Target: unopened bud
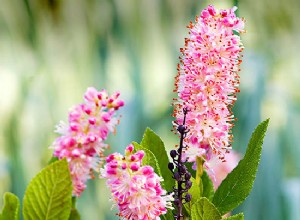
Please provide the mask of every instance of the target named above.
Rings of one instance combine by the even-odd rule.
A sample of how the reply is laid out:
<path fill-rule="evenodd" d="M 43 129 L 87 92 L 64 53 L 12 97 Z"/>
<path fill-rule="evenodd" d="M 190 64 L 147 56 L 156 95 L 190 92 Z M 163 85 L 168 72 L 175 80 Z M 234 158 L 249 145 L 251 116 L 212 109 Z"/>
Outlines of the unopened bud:
<path fill-rule="evenodd" d="M 185 200 L 186 202 L 190 202 L 192 198 L 191 194 L 187 193 L 185 196 Z"/>
<path fill-rule="evenodd" d="M 170 162 L 169 164 L 168 162 L 168 166 L 169 170 L 173 171 L 174 167 L 174 164 Z"/>
<path fill-rule="evenodd" d="M 177 155 L 177 151 L 175 150 L 171 150 L 170 152 L 170 156 L 173 158 L 175 158 Z"/>
<path fill-rule="evenodd" d="M 186 173 L 185 174 L 185 179 L 188 180 L 191 178 L 191 174 L 192 173 L 188 172 Z"/>
<path fill-rule="evenodd" d="M 179 200 L 177 199 L 174 200 L 174 205 L 177 206 L 179 205 Z"/>
<path fill-rule="evenodd" d="M 177 131 L 182 134 L 186 131 L 186 126 L 182 125 L 180 125 L 177 127 Z"/>
<path fill-rule="evenodd" d="M 175 172 L 174 175 L 174 177 L 176 181 L 180 181 L 181 177 L 179 173 L 177 172 Z"/>
<path fill-rule="evenodd" d="M 185 189 L 190 189 L 192 185 L 192 183 L 189 179 L 188 181 L 186 181 L 185 185 Z"/>
<path fill-rule="evenodd" d="M 181 174 L 185 174 L 187 170 L 185 166 L 184 165 L 180 165 L 178 168 L 178 169 L 180 173 Z"/>

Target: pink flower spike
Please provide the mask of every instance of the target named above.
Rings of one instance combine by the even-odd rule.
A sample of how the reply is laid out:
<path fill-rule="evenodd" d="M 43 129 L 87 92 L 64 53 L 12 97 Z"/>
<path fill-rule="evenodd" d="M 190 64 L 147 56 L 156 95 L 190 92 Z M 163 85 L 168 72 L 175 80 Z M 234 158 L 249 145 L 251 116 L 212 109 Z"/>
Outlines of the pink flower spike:
<path fill-rule="evenodd" d="M 174 103 L 174 113 L 173 115 L 176 119 L 173 124 L 175 129 L 184 122 L 183 108 L 189 108 L 185 124 L 189 130 L 184 141 L 187 147 L 183 153 L 183 158 L 191 162 L 195 161 L 197 156 L 202 158 L 206 161 L 213 157 L 218 157 L 221 161 L 230 148 L 231 149 L 230 143 L 232 139 L 231 129 L 233 126 L 232 122 L 234 118 L 230 110 L 236 100 L 236 93 L 239 92 L 239 66 L 241 62 L 241 54 L 243 47 L 240 37 L 235 32 L 243 33 L 244 20 L 235 16 L 236 7 L 224 10 L 217 10 L 214 6 L 210 5 L 203 10 L 200 17 L 196 17 L 196 21 L 188 26 L 189 30 L 189 37 L 186 38 L 184 47 L 180 50 L 182 54 L 178 68 L 175 84 L 178 97 Z"/>
<path fill-rule="evenodd" d="M 85 185 L 88 179 L 93 178 L 93 171 L 99 172 L 99 168 L 103 161 L 103 152 L 108 146 L 104 142 L 110 132 L 114 132 L 115 128 L 119 121 L 119 116 L 116 115 L 116 109 L 108 109 L 106 105 L 102 106 L 103 101 L 107 101 L 108 96 L 105 90 L 99 91 L 92 87 L 89 87 L 84 95 L 84 103 L 76 105 L 70 110 L 68 120 L 70 124 L 60 123 L 57 127 L 57 131 L 61 136 L 56 139 L 51 146 L 54 150 L 53 155 L 59 158 L 59 159 L 66 158 L 69 164 L 73 185 L 73 195 L 80 196 L 82 192 L 86 187 Z M 107 158 L 108 162 L 113 161 L 115 158 Z M 116 170 L 111 170 L 114 175 Z M 117 99 L 113 101 L 122 101 Z M 99 99 L 99 93 L 101 100 Z"/>
<path fill-rule="evenodd" d="M 133 145 L 129 145 L 125 151 L 125 157 L 117 153 L 108 156 L 108 158 L 115 158 L 109 161 L 100 171 L 101 177 L 107 180 L 107 185 L 110 189 L 112 194 L 112 200 L 115 201 L 119 209 L 119 215 L 122 219 L 135 220 L 147 220 L 160 219 L 159 216 L 167 212 L 167 208 L 171 208 L 172 195 L 167 195 L 165 190 L 162 189 L 161 184 L 162 178 L 157 175 L 152 167 L 148 166 L 141 166 L 142 162 L 142 157 L 136 155 L 144 155 L 141 150 L 134 154 L 132 154 L 134 150 Z M 116 168 L 112 170 L 111 165 L 112 163 L 114 167 L 118 164 Z"/>

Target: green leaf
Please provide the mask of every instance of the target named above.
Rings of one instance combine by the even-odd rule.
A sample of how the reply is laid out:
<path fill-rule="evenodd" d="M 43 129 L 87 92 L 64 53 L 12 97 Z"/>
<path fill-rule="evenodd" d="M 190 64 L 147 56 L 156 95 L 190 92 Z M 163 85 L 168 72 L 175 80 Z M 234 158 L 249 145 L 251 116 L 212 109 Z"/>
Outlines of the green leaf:
<path fill-rule="evenodd" d="M 141 142 L 141 146 L 151 151 L 155 156 L 158 162 L 162 176 L 164 180 L 165 189 L 168 191 L 172 191 L 175 184 L 175 182 L 173 178 L 172 179 L 172 174 L 168 168 L 169 159 L 168 158 L 163 141 L 161 140 L 159 136 L 154 133 L 150 128 L 147 128 L 144 134 L 143 138 Z"/>
<path fill-rule="evenodd" d="M 167 220 L 174 220 L 174 217 L 172 213 L 172 210 L 167 210 L 169 211 L 165 214 L 160 216 L 162 218 L 160 219 Z"/>
<path fill-rule="evenodd" d="M 191 219 L 194 220 L 219 220 L 222 218 L 219 212 L 216 208 L 207 198 L 203 197 L 202 196 L 193 206 L 192 204 L 191 215 Z"/>
<path fill-rule="evenodd" d="M 46 167 L 41 171 L 32 179 L 27 188 L 25 194 L 23 201 L 23 212 L 24 220 L 37 220 L 35 219 L 54 220 L 58 219 L 63 220 L 67 220 L 70 214 L 72 201 L 71 202 L 72 194 L 72 183 L 71 179 L 68 165 L 67 161 L 65 159 L 54 162 Z"/>
<path fill-rule="evenodd" d="M 53 156 L 52 156 L 48 162 L 48 166 L 49 165 L 54 162 L 59 160 L 57 157 Z"/>
<path fill-rule="evenodd" d="M 198 201 L 201 197 L 206 197 L 210 202 L 213 196 L 214 192 L 214 191 L 212 182 L 210 178 L 204 170 L 199 186 L 198 184 L 197 186 L 196 180 L 193 178 L 191 178 L 192 183 L 192 187 L 189 189 L 188 194 L 189 192 L 192 196 L 192 200 L 188 203 L 185 203 L 184 205 L 185 209 L 189 215 L 191 213 L 191 209 L 192 205 Z"/>
<path fill-rule="evenodd" d="M 267 128 L 270 119 L 268 119 L 257 126 L 251 137 L 246 153 L 243 159 L 239 163 L 237 167 L 225 178 L 219 187 L 216 191 L 212 201 L 213 203 L 218 209 L 222 215 L 230 211 L 235 208 L 243 202 L 249 194 L 252 188 L 256 175 L 261 155 L 263 141 Z"/>
<path fill-rule="evenodd" d="M 202 177 L 201 176 L 203 187 L 203 192 L 202 196 L 207 198 L 211 202 L 214 195 L 214 187 L 212 181 L 206 172 L 204 170 Z"/>
<path fill-rule="evenodd" d="M 14 193 L 6 192 L 3 197 L 4 199 L 4 206 L 0 215 L 0 220 L 18 220 L 20 217 L 20 204 L 19 199 L 16 195 L 12 194 Z"/>
<path fill-rule="evenodd" d="M 226 220 L 244 220 L 244 214 L 242 213 L 240 213 L 233 216 L 230 216 L 230 217 L 223 219 Z"/>

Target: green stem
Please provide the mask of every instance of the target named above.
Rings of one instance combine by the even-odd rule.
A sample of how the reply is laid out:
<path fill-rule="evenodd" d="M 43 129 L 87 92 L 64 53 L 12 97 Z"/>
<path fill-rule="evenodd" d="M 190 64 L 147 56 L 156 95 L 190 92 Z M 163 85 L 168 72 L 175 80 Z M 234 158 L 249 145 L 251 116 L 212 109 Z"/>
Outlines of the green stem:
<path fill-rule="evenodd" d="M 76 203 L 77 197 L 73 196 L 72 199 L 72 209 L 76 209 Z"/>
<path fill-rule="evenodd" d="M 203 166 L 204 160 L 200 157 L 196 157 L 196 181 L 197 185 L 200 185 L 200 181 L 203 174 Z"/>

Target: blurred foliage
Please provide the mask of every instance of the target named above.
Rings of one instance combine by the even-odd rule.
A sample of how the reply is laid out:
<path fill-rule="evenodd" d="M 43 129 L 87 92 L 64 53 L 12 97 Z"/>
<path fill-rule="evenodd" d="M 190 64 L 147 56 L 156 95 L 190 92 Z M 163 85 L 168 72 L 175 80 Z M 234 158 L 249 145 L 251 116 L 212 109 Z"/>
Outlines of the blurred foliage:
<path fill-rule="evenodd" d="M 232 7 L 234 1 L 166 0 L 63 0 L 3 0 L 0 9 L 0 150 L 0 195 L 9 190 L 21 198 L 29 181 L 49 160 L 51 153 L 48 147 L 55 138 L 54 126 L 60 120 L 66 120 L 69 107 L 82 101 L 82 94 L 88 86 L 107 89 L 111 92 L 119 90 L 126 103 L 116 135 L 110 137 L 111 151 L 124 148 L 132 140 L 139 142 L 145 127 L 149 126 L 164 139 L 170 149 L 177 143 L 176 136 L 171 133 L 171 105 L 173 84 L 179 52 L 187 35 L 186 25 L 209 3 L 221 8 Z M 243 210 L 247 219 L 272 220 L 300 219 L 300 161 L 297 157 L 300 153 L 300 142 L 298 132 L 300 128 L 300 98 L 299 85 L 300 81 L 299 66 L 300 37 L 299 14 L 300 4 L 299 0 L 271 0 L 257 1 L 244 0 L 239 2 L 239 15 L 246 18 L 247 34 L 242 35 L 245 47 L 241 76 L 241 92 L 233 110 L 238 120 L 234 129 L 234 140 L 233 147 L 243 154 L 251 133 L 260 120 L 271 117 L 270 126 L 265 142 L 262 159 L 254 189 L 244 205 L 236 211 Z M 78 206 L 84 219 L 114 219 L 115 210 L 110 210 L 109 191 L 105 190 L 103 179 L 89 182 L 88 189 L 79 200 Z"/>

